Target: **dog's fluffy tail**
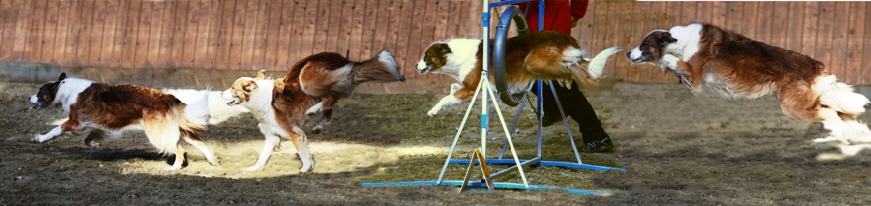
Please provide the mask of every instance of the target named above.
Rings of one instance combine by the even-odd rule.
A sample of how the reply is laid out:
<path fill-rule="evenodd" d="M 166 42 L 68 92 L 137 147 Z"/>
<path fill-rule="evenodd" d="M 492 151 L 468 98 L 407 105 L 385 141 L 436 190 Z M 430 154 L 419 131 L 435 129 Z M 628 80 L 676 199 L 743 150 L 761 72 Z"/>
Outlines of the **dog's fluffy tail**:
<path fill-rule="evenodd" d="M 869 99 L 863 95 L 853 92 L 853 88 L 846 84 L 838 82 L 834 75 L 830 75 L 817 79 L 813 86 L 813 90 L 820 93 L 820 103 L 842 113 L 853 115 L 858 115 L 865 112 L 865 105 L 869 104 Z"/>
<path fill-rule="evenodd" d="M 621 51 L 621 48 L 614 46 L 616 47 L 611 47 L 606 49 L 602 51 L 592 59 L 584 59 L 590 62 L 587 67 L 588 72 L 592 78 L 599 78 L 601 77 L 608 58 L 612 55 Z"/>
<path fill-rule="evenodd" d="M 355 81 L 360 83 L 370 81 L 390 82 L 397 81 L 404 81 L 405 79 L 399 72 L 400 68 L 396 62 L 392 54 L 388 50 L 383 50 L 376 56 L 369 60 L 359 63 L 354 67 Z"/>
<path fill-rule="evenodd" d="M 205 132 L 209 116 L 208 111 L 208 100 L 209 92 L 207 90 L 201 99 L 190 104 L 180 103 L 172 105 L 168 113 L 160 114 L 146 114 L 143 120 L 143 127 L 150 141 L 158 150 L 161 154 L 174 154 L 177 149 L 179 140 L 186 139 L 200 140 L 200 138 Z"/>

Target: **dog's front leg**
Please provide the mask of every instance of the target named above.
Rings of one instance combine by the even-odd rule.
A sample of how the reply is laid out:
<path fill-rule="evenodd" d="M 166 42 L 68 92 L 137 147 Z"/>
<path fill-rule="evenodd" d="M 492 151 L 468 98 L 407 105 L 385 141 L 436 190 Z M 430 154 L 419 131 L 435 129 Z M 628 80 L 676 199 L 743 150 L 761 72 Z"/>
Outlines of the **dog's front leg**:
<path fill-rule="evenodd" d="M 455 84 L 451 84 L 451 90 L 450 94 L 444 97 L 430 110 L 427 113 L 428 116 L 434 116 L 438 114 L 445 106 L 457 104 L 461 103 L 465 101 L 464 99 L 460 99 L 456 97 L 457 93 L 461 88 L 462 90 L 462 85 L 458 83 L 453 83 Z"/>
<path fill-rule="evenodd" d="M 70 108 L 68 118 L 68 120 L 61 124 L 61 128 L 63 132 L 69 132 L 71 136 L 72 135 L 75 136 L 79 134 L 84 128 L 80 127 L 81 123 L 78 117 L 78 113 L 81 108 L 80 104 L 74 104 L 70 106 Z"/>
<path fill-rule="evenodd" d="M 271 128 L 270 129 L 271 125 L 261 123 L 259 126 L 262 133 L 264 134 L 265 138 L 264 146 L 261 152 L 257 161 L 253 166 L 243 169 L 245 171 L 262 171 L 266 163 L 270 157 L 272 152 L 278 144 L 280 142 L 280 138 L 270 130 L 275 129 L 281 129 L 279 128 Z"/>
<path fill-rule="evenodd" d="M 310 115 L 318 113 L 323 111 L 323 108 L 324 110 L 322 103 L 324 102 L 321 102 L 314 105 L 307 110 L 305 114 L 308 115 Z"/>
<path fill-rule="evenodd" d="M 36 134 L 34 138 L 35 141 L 40 142 L 45 142 L 50 140 L 62 134 L 63 133 L 62 128 L 61 126 L 57 126 L 47 133 L 45 134 Z"/>

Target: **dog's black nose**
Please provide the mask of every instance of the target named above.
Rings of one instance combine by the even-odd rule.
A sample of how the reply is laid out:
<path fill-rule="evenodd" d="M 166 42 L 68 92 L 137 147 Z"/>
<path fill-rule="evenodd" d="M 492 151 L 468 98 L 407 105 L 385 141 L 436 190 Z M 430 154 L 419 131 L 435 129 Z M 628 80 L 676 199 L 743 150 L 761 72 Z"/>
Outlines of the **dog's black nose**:
<path fill-rule="evenodd" d="M 399 81 L 404 81 L 407 79 L 403 76 L 402 75 L 399 79 Z"/>
<path fill-rule="evenodd" d="M 627 58 L 631 59 L 631 51 L 626 53 L 627 57 Z"/>

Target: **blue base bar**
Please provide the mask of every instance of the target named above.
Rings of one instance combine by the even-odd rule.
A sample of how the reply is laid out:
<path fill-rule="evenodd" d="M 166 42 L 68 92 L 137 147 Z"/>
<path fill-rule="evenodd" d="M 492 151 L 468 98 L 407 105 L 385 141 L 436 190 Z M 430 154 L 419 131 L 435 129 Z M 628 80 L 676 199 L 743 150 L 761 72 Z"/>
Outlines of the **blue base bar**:
<path fill-rule="evenodd" d="M 389 187 L 412 186 L 435 186 L 439 185 L 436 181 L 405 181 L 403 182 L 372 183 L 360 183 L 365 187 Z M 558 190 L 573 194 L 582 195 L 602 195 L 603 193 L 599 191 L 589 190 L 573 189 L 540 185 L 529 185 L 529 189 L 542 190 Z M 527 189 L 523 184 L 513 183 L 497 183 L 493 183 L 494 188 L 507 189 Z M 463 181 L 442 181 L 441 185 L 448 186 L 461 186 Z M 466 185 L 469 187 L 487 187 L 485 183 L 475 182 L 470 182 Z M 482 192 L 479 190 L 474 190 L 470 192 Z"/>
<path fill-rule="evenodd" d="M 586 169 L 598 171 L 618 171 L 623 173 L 627 173 L 626 169 L 621 168 L 598 166 L 594 165 L 580 164 L 567 162 L 553 161 L 540 161 L 537 163 L 531 165 L 555 166 L 562 167 L 566 167 L 582 169 Z M 515 164 L 514 159 L 487 159 L 485 162 L 495 164 Z M 469 164 L 470 159 L 453 159 L 448 162 L 454 164 Z M 520 163 L 527 161 L 526 159 L 520 159 Z M 478 162 L 476 159 L 476 163 Z"/>

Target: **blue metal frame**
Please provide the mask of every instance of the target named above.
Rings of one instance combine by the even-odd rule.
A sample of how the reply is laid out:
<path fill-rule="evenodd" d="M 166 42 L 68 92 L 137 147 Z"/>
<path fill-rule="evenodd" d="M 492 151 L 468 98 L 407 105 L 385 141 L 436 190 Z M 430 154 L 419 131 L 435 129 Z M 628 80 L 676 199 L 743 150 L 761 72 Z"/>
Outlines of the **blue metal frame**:
<path fill-rule="evenodd" d="M 541 122 L 543 101 L 540 97 L 543 92 L 543 80 L 537 80 L 538 90 L 534 92 L 538 95 L 537 102 L 536 117 L 539 122 L 537 140 L 537 157 L 530 159 L 524 159 L 522 164 L 518 163 L 516 159 L 501 159 L 508 145 L 507 141 L 498 159 L 486 159 L 486 163 L 501 164 L 518 164 L 514 166 L 538 165 L 565 167 L 598 171 L 615 171 L 626 173 L 626 169 L 583 164 L 580 159 L 568 123 L 563 121 L 569 135 L 578 163 L 574 163 L 555 161 L 541 161 L 542 153 L 542 127 Z M 511 20 L 517 18 L 514 12 L 520 11 L 515 7 L 507 9 L 497 28 L 497 37 L 494 43 L 494 58 L 492 62 L 497 73 L 504 69 L 504 54 L 497 59 L 495 58 L 502 48 L 505 30 L 510 26 Z M 440 185 L 461 186 L 463 181 L 445 181 L 441 179 L 444 174 L 446 168 L 442 168 L 441 174 L 438 181 L 415 181 L 380 183 L 361 183 L 365 187 L 385 187 L 408 186 L 431 186 Z M 549 186 L 494 182 L 493 186 L 497 188 L 518 189 L 530 189 L 561 190 L 572 194 L 587 195 L 600 195 L 604 193 L 597 191 L 564 188 Z M 488 9 L 482 12 L 482 25 L 486 36 L 482 38 L 485 51 L 489 48 L 488 42 L 490 21 L 490 8 L 528 2 L 532 2 L 537 0 L 509 0 L 511 1 L 493 2 L 488 4 Z M 487 134 L 488 120 L 487 111 L 489 107 L 487 103 L 488 94 L 483 94 L 482 107 L 482 142 L 487 140 L 483 138 Z M 544 0 L 538 0 L 539 4 L 538 32 L 543 29 Z M 448 159 L 448 164 L 470 164 L 471 159 Z M 513 131 L 526 99 L 523 98 L 518 114 L 509 131 Z M 482 182 L 468 182 L 467 187 L 488 187 Z M 490 58 L 485 55 L 484 60 L 487 64 L 483 65 L 486 73 L 491 71 L 488 67 Z M 560 104 L 561 117 L 566 120 L 565 114 Z M 493 174 L 494 179 L 498 173 L 506 173 L 510 168 Z M 524 16 L 518 18 L 524 21 L 522 26 L 526 26 Z M 554 97 L 557 98 L 551 81 L 550 86 L 554 93 Z M 525 31 L 518 31 L 519 35 L 523 35 Z M 485 141 L 481 146 L 486 149 Z M 512 101 L 513 106 L 517 103 Z"/>

